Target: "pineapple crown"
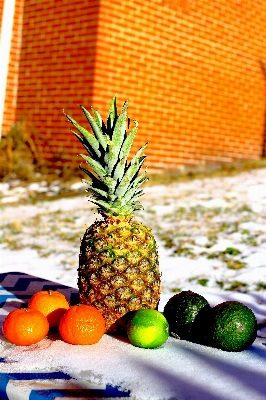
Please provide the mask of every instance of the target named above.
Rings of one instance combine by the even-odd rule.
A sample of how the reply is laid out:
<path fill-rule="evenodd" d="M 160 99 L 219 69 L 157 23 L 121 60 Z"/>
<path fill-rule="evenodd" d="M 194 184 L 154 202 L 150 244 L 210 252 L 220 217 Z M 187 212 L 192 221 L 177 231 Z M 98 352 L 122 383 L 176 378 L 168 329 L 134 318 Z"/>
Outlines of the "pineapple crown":
<path fill-rule="evenodd" d="M 127 129 L 130 125 L 130 120 L 127 115 L 128 101 L 124 102 L 120 115 L 117 114 L 116 99 L 115 95 L 111 101 L 106 126 L 97 110 L 93 109 L 94 117 L 81 105 L 81 108 L 89 123 L 94 135 L 81 126 L 71 117 L 64 113 L 67 118 L 74 126 L 78 130 L 79 134 L 71 130 L 83 145 L 89 155 L 80 154 L 90 168 L 90 170 L 84 168 L 80 165 L 81 170 L 85 172 L 90 178 L 90 180 L 82 179 L 89 186 L 85 191 L 89 193 L 90 201 L 98 205 L 98 212 L 104 216 L 130 217 L 134 211 L 143 208 L 138 199 L 143 193 L 139 188 L 141 184 L 147 180 L 145 172 L 139 175 L 139 172 L 144 162 L 145 156 L 142 154 L 148 143 L 144 144 L 133 157 L 129 163 L 127 159 L 135 136 L 138 128 L 138 122 L 134 120 L 135 126 L 127 135 Z"/>

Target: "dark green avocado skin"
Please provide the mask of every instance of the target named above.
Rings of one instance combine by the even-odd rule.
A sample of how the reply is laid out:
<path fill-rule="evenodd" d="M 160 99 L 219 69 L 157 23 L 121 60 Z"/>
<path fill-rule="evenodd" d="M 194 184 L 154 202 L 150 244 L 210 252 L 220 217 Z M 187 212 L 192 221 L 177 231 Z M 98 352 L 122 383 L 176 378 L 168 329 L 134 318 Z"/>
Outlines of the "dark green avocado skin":
<path fill-rule="evenodd" d="M 183 291 L 170 298 L 164 308 L 164 314 L 169 324 L 171 335 L 177 338 L 198 343 L 204 343 L 204 338 L 206 334 L 206 328 L 211 308 L 207 300 L 202 296 L 191 291 Z"/>
<path fill-rule="evenodd" d="M 217 305 L 211 310 L 209 322 L 208 333 L 207 332 L 209 343 L 210 345 L 225 351 L 234 352 L 238 352 L 246 349 L 255 341 L 257 334 L 257 321 L 253 312 L 250 308 L 238 301 L 227 301 Z"/>

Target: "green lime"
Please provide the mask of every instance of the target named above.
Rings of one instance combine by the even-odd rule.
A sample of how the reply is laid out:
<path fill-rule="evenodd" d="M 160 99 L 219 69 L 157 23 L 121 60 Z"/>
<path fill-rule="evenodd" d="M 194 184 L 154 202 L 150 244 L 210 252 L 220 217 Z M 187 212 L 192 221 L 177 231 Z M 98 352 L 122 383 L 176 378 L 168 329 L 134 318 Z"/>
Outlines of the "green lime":
<path fill-rule="evenodd" d="M 128 337 L 130 341 L 133 345 L 138 347 L 145 348 L 153 349 L 158 347 L 165 343 L 169 336 L 169 326 L 167 321 L 163 315 L 159 312 L 155 310 L 151 309 L 142 309 L 144 310 L 139 310 L 133 313 L 127 325 L 127 331 Z"/>
<path fill-rule="evenodd" d="M 171 335 L 177 338 L 199 343 L 204 343 L 205 330 L 207 325 L 207 319 L 211 308 L 207 300 L 202 296 L 191 291 L 183 291 L 170 298 L 164 308 L 164 314 L 169 324 Z"/>
<path fill-rule="evenodd" d="M 249 347 L 255 340 L 257 333 L 257 323 L 256 318 L 252 310 L 245 305 L 237 301 L 226 301 L 214 307 L 211 312 L 210 316 L 208 337 L 211 346 L 230 352 L 237 351 L 241 351 Z"/>

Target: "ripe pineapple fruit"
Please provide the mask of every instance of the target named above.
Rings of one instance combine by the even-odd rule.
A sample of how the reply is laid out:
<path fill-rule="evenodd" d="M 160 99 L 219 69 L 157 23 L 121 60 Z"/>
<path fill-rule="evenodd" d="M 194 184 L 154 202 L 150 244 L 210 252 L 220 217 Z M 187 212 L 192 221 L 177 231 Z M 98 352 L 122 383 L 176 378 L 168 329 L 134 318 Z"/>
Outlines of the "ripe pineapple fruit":
<path fill-rule="evenodd" d="M 115 95 L 111 102 L 106 126 L 99 113 L 92 108 L 94 117 L 82 106 L 81 107 L 90 125 L 94 135 L 82 127 L 69 115 L 65 114 L 68 119 L 80 133 L 72 131 L 82 144 L 90 156 L 80 154 L 88 165 L 90 170 L 80 167 L 91 179 L 83 181 L 90 186 L 86 190 L 90 196 L 90 201 L 96 204 L 102 217 L 87 229 L 81 242 L 79 259 L 78 280 L 80 303 L 93 305 L 102 312 L 106 322 L 106 329 L 108 333 L 124 333 L 130 311 L 147 308 L 156 309 L 160 298 L 160 277 L 157 247 L 154 237 L 149 228 L 136 221 L 133 216 L 134 211 L 143 208 L 138 199 L 144 191 L 139 190 L 140 185 L 147 180 L 146 173 L 138 174 L 146 157 L 142 154 L 148 143 L 144 144 L 133 157 L 131 161 L 127 161 L 132 143 L 138 128 L 138 122 L 134 120 L 135 126 L 127 135 L 130 121 L 127 116 L 128 100 L 124 104 L 119 116 L 117 112 Z"/>

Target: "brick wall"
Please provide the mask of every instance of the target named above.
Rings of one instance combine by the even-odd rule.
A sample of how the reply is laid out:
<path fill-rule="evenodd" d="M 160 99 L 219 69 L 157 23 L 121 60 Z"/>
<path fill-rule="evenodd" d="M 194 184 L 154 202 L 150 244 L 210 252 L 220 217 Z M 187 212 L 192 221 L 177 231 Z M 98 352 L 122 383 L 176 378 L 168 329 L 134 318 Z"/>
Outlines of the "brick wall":
<path fill-rule="evenodd" d="M 29 126 L 44 157 L 48 159 L 60 156 L 67 160 L 72 156 L 77 163 L 76 154 L 80 152 L 80 146 L 69 130 L 70 126 L 61 112 L 63 108 L 81 123 L 87 124 L 77 104 L 82 104 L 88 108 L 93 105 L 105 119 L 112 95 L 117 92 L 119 109 L 125 99 L 130 98 L 129 116 L 138 120 L 140 124 L 134 151 L 148 139 L 150 143 L 146 152 L 148 159 L 146 164 L 155 167 L 172 167 L 182 164 L 201 164 L 261 157 L 264 137 L 265 79 L 258 60 L 266 61 L 266 5 L 264 0 L 130 0 L 126 1 L 112 0 L 91 1 L 77 0 L 26 0 L 24 8 L 23 35 L 20 63 L 16 120 L 25 115 Z"/>
<path fill-rule="evenodd" d="M 30 130 L 34 134 L 39 150 L 45 158 L 51 159 L 62 158 L 66 160 L 80 152 L 80 147 L 70 130 L 70 126 L 62 112 L 63 108 L 77 116 L 81 113 L 77 105 L 85 102 L 90 106 L 93 101 L 93 85 L 95 74 L 95 57 L 97 42 L 99 1 L 65 0 L 26 0 L 24 8 L 23 38 L 20 65 L 17 118 L 25 117 Z"/>
<path fill-rule="evenodd" d="M 172 8 L 174 1 L 131 1 L 126 3 L 118 1 L 103 1 L 99 18 L 96 70 L 101 79 L 96 79 L 94 90 L 96 103 L 103 103 L 105 95 L 103 88 L 107 86 L 109 97 L 113 91 L 121 93 L 121 97 L 132 97 L 131 113 L 141 122 L 140 128 L 143 137 L 147 136 L 150 142 L 149 151 L 149 163 L 174 165 L 182 163 L 194 164 L 243 158 L 255 158 L 260 156 L 262 140 L 265 99 L 265 83 L 258 60 L 266 58 L 265 31 L 264 25 L 266 10 L 265 2 L 253 1 L 203 0 L 190 2 L 190 9 L 185 11 L 180 7 Z M 112 19 L 108 18 L 112 11 Z"/>
<path fill-rule="evenodd" d="M 0 0 L 0 21 L 2 21 L 2 17 L 3 11 L 4 0 Z"/>
<path fill-rule="evenodd" d="M 2 127 L 3 132 L 7 132 L 12 124 L 16 121 L 16 114 L 18 85 L 19 69 L 20 54 L 22 39 L 23 10 L 24 0 L 16 0 L 15 7 L 14 19 L 13 24 L 13 31 L 11 43 L 11 49 L 9 58 L 8 73 L 6 87 L 4 110 L 3 116 Z M 1 13 L 3 9 L 3 0 L 1 8 L 1 2 L 0 5 Z"/>

